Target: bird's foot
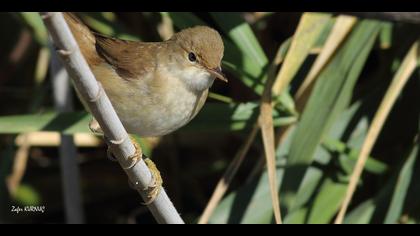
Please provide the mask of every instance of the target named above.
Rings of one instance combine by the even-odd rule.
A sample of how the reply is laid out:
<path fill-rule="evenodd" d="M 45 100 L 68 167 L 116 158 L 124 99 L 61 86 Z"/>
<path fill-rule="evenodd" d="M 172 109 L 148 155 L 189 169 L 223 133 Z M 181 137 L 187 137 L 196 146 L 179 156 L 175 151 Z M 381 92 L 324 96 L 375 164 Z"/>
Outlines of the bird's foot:
<path fill-rule="evenodd" d="M 132 163 L 137 163 L 142 157 L 143 156 L 142 149 L 135 138 L 132 136 L 130 136 L 130 139 L 135 148 L 135 153 L 128 158 L 132 160 Z"/>
<path fill-rule="evenodd" d="M 148 199 L 144 204 L 144 205 L 148 205 L 154 201 L 156 199 L 160 192 L 162 187 L 163 181 L 161 177 L 160 173 L 155 164 L 151 159 L 145 157 L 144 161 L 145 163 L 148 167 L 152 175 L 151 181 L 148 186 L 143 191 L 147 191 L 147 195 Z"/>
<path fill-rule="evenodd" d="M 155 164 L 151 159 L 144 156 L 142 153 L 141 147 L 140 146 L 137 142 L 134 137 L 130 136 L 130 138 L 136 150 L 134 154 L 130 157 L 132 159 L 133 163 L 137 163 L 143 156 L 146 158 L 143 159 L 145 163 L 149 169 L 151 173 L 151 180 L 147 187 L 146 187 L 142 190 L 147 193 L 147 199 L 148 200 L 143 203 L 144 205 L 148 205 L 154 201 L 156 199 L 160 192 L 162 187 L 163 181 L 161 177 L 160 172 L 157 168 Z M 136 186 L 135 187 L 133 183 L 129 184 L 135 189 L 137 189 Z"/>

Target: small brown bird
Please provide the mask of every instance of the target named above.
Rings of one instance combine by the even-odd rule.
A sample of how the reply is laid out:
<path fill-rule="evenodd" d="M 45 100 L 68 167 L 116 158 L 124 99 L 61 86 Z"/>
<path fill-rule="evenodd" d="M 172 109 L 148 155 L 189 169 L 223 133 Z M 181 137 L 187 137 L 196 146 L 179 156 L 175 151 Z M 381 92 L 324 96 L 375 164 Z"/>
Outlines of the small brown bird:
<path fill-rule="evenodd" d="M 72 32 L 84 57 L 96 78 L 102 85 L 121 121 L 128 133 L 136 134 L 143 137 L 162 136 L 172 132 L 185 125 L 194 118 L 204 105 L 209 89 L 216 78 L 227 82 L 226 78 L 221 71 L 221 62 L 224 51 L 224 47 L 222 39 L 218 32 L 206 26 L 201 26 L 185 29 L 173 35 L 169 40 L 161 42 L 140 42 L 123 40 L 109 37 L 93 32 L 76 17 L 70 13 L 64 13 L 64 17 Z M 152 172 L 154 181 L 149 186 L 147 204 L 151 202 L 158 196 L 162 182 L 159 172 L 151 160 L 145 159 L 146 163 Z M 101 132 L 99 125 L 95 122 L 91 122 L 90 126 L 93 131 Z M 138 153 L 141 153 L 141 148 L 134 142 Z"/>
<path fill-rule="evenodd" d="M 122 40 L 101 35 L 92 31 L 71 13 L 64 13 L 65 18 L 85 58 L 97 80 L 101 83 L 127 132 L 139 135 L 143 137 L 162 136 L 172 132 L 185 125 L 194 118 L 203 106 L 208 94 L 209 89 L 216 78 L 228 82 L 221 70 L 221 62 L 224 51 L 223 40 L 216 30 L 205 26 L 201 26 L 185 29 L 173 35 L 169 40 L 161 42 L 142 42 Z"/>

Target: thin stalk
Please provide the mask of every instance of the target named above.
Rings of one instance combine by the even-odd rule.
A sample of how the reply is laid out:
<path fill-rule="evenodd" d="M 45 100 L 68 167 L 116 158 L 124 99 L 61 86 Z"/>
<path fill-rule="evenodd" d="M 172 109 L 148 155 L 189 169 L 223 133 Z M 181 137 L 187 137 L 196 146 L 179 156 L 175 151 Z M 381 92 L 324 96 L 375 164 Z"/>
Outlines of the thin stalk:
<path fill-rule="evenodd" d="M 272 89 L 274 83 L 275 75 L 275 69 L 276 61 L 280 63 L 282 61 L 281 50 L 280 48 L 273 65 L 268 72 L 268 78 L 266 82 L 261 102 L 260 115 L 258 120 L 261 130 L 262 137 L 264 149 L 265 158 L 267 166 L 270 191 L 274 215 L 275 221 L 278 225 L 282 223 L 280 208 L 280 204 L 278 191 L 277 178 L 277 171 L 275 151 L 274 131 L 273 118 L 273 112 Z"/>

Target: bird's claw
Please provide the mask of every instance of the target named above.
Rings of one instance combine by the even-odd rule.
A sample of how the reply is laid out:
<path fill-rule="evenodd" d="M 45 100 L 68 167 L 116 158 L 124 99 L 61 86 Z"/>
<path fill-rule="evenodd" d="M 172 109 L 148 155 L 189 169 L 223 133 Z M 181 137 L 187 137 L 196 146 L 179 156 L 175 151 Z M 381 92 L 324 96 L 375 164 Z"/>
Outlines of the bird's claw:
<path fill-rule="evenodd" d="M 163 181 L 161 177 L 160 173 L 155 164 L 151 159 L 147 158 L 145 159 L 144 160 L 145 164 L 147 165 L 152 175 L 151 181 L 148 186 L 143 190 L 148 192 L 147 193 L 148 200 L 144 203 L 142 204 L 147 205 L 148 205 L 154 201 L 160 193 L 162 187 Z"/>
<path fill-rule="evenodd" d="M 144 160 L 145 163 L 148 167 L 151 173 L 151 180 L 147 187 L 142 190 L 147 193 L 147 199 L 149 199 L 142 204 L 147 205 L 148 205 L 154 201 L 160 193 L 163 182 L 160 173 L 155 164 L 152 160 L 146 157 Z M 140 146 L 137 142 L 134 137 L 130 136 L 130 138 L 132 142 L 135 147 L 135 152 L 130 158 L 132 159 L 132 163 L 137 163 L 143 156 L 142 150 Z M 136 189 L 137 185 L 138 184 L 131 183 L 130 186 Z"/>

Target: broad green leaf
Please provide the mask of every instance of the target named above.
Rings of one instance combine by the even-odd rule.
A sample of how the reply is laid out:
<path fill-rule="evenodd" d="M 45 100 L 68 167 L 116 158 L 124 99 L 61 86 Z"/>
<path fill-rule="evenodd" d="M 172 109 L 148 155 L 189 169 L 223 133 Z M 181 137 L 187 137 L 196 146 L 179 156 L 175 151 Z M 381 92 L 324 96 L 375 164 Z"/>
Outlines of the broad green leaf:
<path fill-rule="evenodd" d="M 399 174 L 395 187 L 390 205 L 384 222 L 386 224 L 390 224 L 397 223 L 397 221 L 400 217 L 403 210 L 404 201 L 405 201 L 407 193 L 410 183 L 414 181 L 412 178 L 414 165 L 417 159 L 419 148 L 420 145 L 415 145 L 409 156 L 405 162 Z"/>
<path fill-rule="evenodd" d="M 326 179 L 323 183 L 319 190 L 319 193 L 317 194 L 313 204 L 309 210 L 309 216 L 308 223 L 315 224 L 324 224 L 329 223 L 335 214 L 341 202 L 341 198 L 337 198 L 336 196 L 341 196 L 345 193 L 347 185 L 344 183 L 337 183 L 330 179 Z"/>
<path fill-rule="evenodd" d="M 314 199 L 310 201 L 307 205 L 291 212 L 286 215 L 284 223 L 289 224 L 300 224 L 304 223 L 317 224 L 325 224 L 329 223 L 335 214 L 337 210 L 340 205 L 342 196 L 345 194 L 346 188 L 346 183 L 331 179 L 330 177 L 326 177 L 325 178 L 326 174 L 321 172 L 321 177 L 325 177 L 324 179 L 317 178 L 312 181 L 306 181 L 308 187 L 316 186 L 316 188 L 305 191 L 300 191 L 299 194 L 307 194 L 308 197 L 313 197 Z M 314 172 L 313 175 L 318 174 Z"/>
<path fill-rule="evenodd" d="M 327 25 L 331 18 L 331 14 L 315 13 L 304 13 L 301 19 L 292 41 L 290 48 L 283 64 L 273 86 L 273 94 L 278 95 L 282 93 L 296 74 L 303 63 L 309 54 L 310 50 L 318 39 L 321 34 Z"/>
<path fill-rule="evenodd" d="M 414 179 L 418 179 L 420 176 L 420 166 L 417 159 L 418 156 L 419 144 L 416 142 L 410 151 L 408 158 L 402 160 L 392 175 L 381 188 L 379 193 L 378 193 L 373 197 L 366 200 L 358 205 L 347 214 L 344 220 L 344 223 L 349 224 L 357 224 L 380 223 L 386 222 L 389 223 L 397 223 L 397 221 L 401 216 L 402 211 L 404 207 L 406 211 L 411 209 L 408 205 L 404 206 L 406 198 L 410 202 L 411 200 L 411 207 L 415 206 L 419 206 L 417 199 L 419 199 L 420 193 L 417 186 L 409 180 Z M 412 185 L 408 188 L 407 184 Z"/>
<path fill-rule="evenodd" d="M 296 194 L 295 201 L 289 206 L 291 212 L 295 211 L 304 206 L 313 197 L 318 186 L 322 185 L 321 181 L 324 174 L 322 170 L 308 166 L 315 160 L 322 163 L 328 163 L 331 158 L 331 155 L 319 151 L 319 145 L 325 135 L 329 134 L 331 128 L 337 119 L 337 116 L 344 111 L 351 98 L 353 87 L 372 47 L 377 35 L 380 23 L 373 21 L 361 21 L 356 27 L 349 36 L 345 43 L 338 51 L 320 74 L 306 106 L 302 118 L 298 124 L 296 132 L 292 142 L 288 164 L 292 168 L 287 168 L 283 182 L 282 188 L 290 194 Z M 334 199 L 341 201 L 342 195 L 337 194 Z M 331 219 L 319 219 L 327 222 Z"/>
<path fill-rule="evenodd" d="M 92 116 L 85 112 L 76 112 L 66 113 L 48 112 L 41 114 L 17 115 L 0 117 L 0 133 L 9 134 L 21 133 L 35 131 L 55 131 L 67 134 L 71 134 L 83 132 L 91 132 L 88 128 L 88 124 Z M 238 131 L 250 128 L 255 121 L 259 113 L 259 105 L 255 103 L 229 104 L 215 103 L 210 103 L 205 105 L 203 109 L 192 122 L 180 130 L 185 131 L 206 131 L 211 132 L 230 131 Z M 275 111 L 273 113 L 275 126 L 287 125 L 296 121 L 296 117 L 287 117 Z"/>
<path fill-rule="evenodd" d="M 284 220 L 284 224 L 298 224 L 301 222 L 305 222 L 307 218 L 308 212 L 308 208 L 301 208 L 299 209 L 294 211 L 290 213 L 289 212 L 287 216 Z"/>
<path fill-rule="evenodd" d="M 361 204 L 347 215 L 343 223 L 348 224 L 365 224 L 369 223 L 374 213 L 377 206 L 376 201 L 373 199 L 369 199 Z"/>
<path fill-rule="evenodd" d="M 337 217 L 335 223 L 340 223 L 343 221 L 345 213 L 355 192 L 357 184 L 361 177 L 362 171 L 368 157 L 368 156 L 377 140 L 387 118 L 391 110 L 407 82 L 417 67 L 418 61 L 419 41 L 416 41 L 412 46 L 403 61 L 400 67 L 394 76 L 376 112 L 362 146 L 360 154 L 358 158 L 358 164 L 356 165 L 349 183 L 348 189 Z"/>
<path fill-rule="evenodd" d="M 71 134 L 83 132 L 90 132 L 88 126 L 91 116 L 87 114 L 89 113 L 83 112 L 59 113 L 55 112 L 48 112 L 41 114 L 17 115 L 0 117 L 0 133 L 6 134 L 10 134 L 23 133 L 35 131 L 57 131 L 66 134 Z"/>
<path fill-rule="evenodd" d="M 375 21 L 365 20 L 358 24 L 347 40 L 344 46 L 340 48 L 331 61 L 320 74 L 318 79 L 297 127 L 296 133 L 293 139 L 288 159 L 288 166 L 301 166 L 300 170 L 286 171 L 283 185 L 288 187 L 289 191 L 297 191 L 299 183 L 290 180 L 302 179 L 307 166 L 314 160 L 314 153 L 317 147 L 321 142 L 324 135 L 327 133 L 337 117 L 347 106 L 351 98 L 353 88 L 362 69 L 375 40 L 379 29 L 380 23 Z M 287 182 L 291 181 L 292 185 Z"/>

